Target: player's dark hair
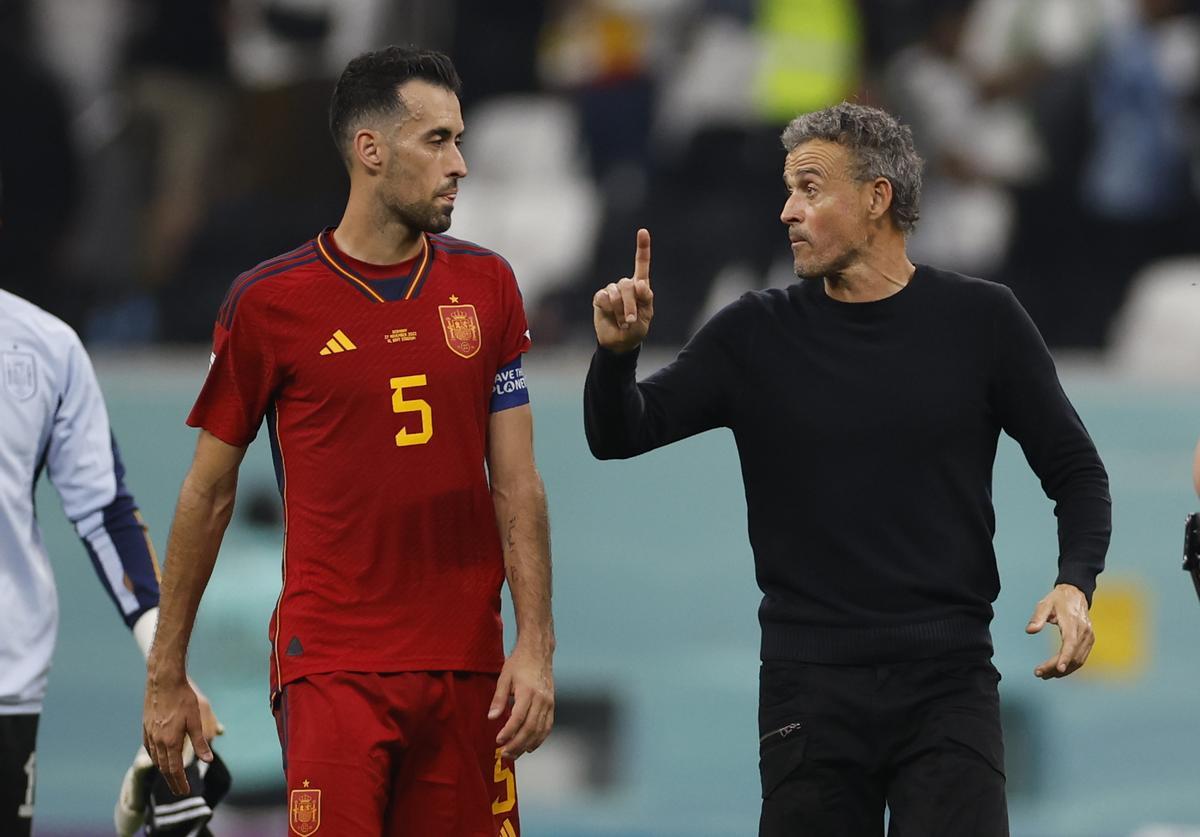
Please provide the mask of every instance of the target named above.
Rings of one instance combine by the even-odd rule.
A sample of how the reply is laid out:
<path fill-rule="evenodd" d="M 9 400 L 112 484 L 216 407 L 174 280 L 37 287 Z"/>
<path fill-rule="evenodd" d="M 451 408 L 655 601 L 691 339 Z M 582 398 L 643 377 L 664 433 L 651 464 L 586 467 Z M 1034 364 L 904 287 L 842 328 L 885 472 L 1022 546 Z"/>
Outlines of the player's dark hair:
<path fill-rule="evenodd" d="M 906 234 L 913 230 L 918 219 L 923 161 L 915 151 L 911 129 L 881 109 L 845 102 L 835 106 L 798 116 L 786 128 L 781 137 L 784 148 L 789 153 L 805 142 L 819 140 L 837 143 L 850 151 L 857 164 L 851 174 L 862 183 L 882 177 L 892 184 L 893 195 L 890 212 L 898 228 Z"/>
<path fill-rule="evenodd" d="M 352 133 L 365 118 L 387 114 L 398 115 L 404 113 L 404 104 L 398 92 L 400 86 L 411 80 L 423 80 L 459 95 L 462 84 L 450 58 L 442 53 L 410 46 L 394 46 L 360 54 L 350 61 L 337 82 L 330 102 L 329 125 L 332 138 L 340 153 L 348 157 L 346 146 Z"/>

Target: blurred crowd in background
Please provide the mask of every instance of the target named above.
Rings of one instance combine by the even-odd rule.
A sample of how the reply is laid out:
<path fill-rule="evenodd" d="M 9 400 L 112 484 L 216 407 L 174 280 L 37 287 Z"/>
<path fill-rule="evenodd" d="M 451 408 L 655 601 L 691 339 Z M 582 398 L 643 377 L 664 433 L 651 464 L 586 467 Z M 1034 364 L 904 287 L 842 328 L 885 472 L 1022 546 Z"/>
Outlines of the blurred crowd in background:
<path fill-rule="evenodd" d="M 345 172 L 327 134 L 326 107 L 335 78 L 354 54 L 389 43 L 414 43 L 448 51 L 464 77 L 465 153 L 470 167 L 450 233 L 496 249 L 514 264 L 539 345 L 590 341 L 590 294 L 631 270 L 635 228 L 647 225 L 654 235 L 657 344 L 682 343 L 707 314 L 746 289 L 794 282 L 783 225 L 780 130 L 793 116 L 846 99 L 887 107 L 912 126 L 926 168 L 921 220 L 909 246 L 912 258 L 1012 285 L 1052 346 L 1100 348 L 1134 278 L 1157 260 L 1200 251 L 1200 1 L 1192 0 L 528 0 L 0 0 L 0 172 L 3 178 L 0 284 L 68 320 L 91 344 L 207 341 L 220 299 L 235 275 L 338 222 L 346 190 Z"/>

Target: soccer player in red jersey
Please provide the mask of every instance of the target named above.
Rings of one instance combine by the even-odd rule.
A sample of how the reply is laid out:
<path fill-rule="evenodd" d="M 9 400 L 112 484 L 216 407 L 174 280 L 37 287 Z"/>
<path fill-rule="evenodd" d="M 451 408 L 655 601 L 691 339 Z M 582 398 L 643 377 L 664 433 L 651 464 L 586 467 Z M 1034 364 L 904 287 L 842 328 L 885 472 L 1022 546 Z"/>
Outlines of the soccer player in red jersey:
<path fill-rule="evenodd" d="M 392 46 L 351 60 L 333 92 L 329 126 L 350 173 L 350 196 L 339 226 L 237 278 L 218 313 L 210 372 L 188 421 L 201 430 L 194 460 L 183 484 L 170 537 L 160 620 L 148 671 L 144 724 L 147 747 L 177 793 L 187 788 L 179 757 L 184 736 L 207 758 L 194 695 L 185 680 L 185 653 L 198 605 L 233 507 L 239 462 L 265 419 L 285 509 L 283 586 L 269 625 L 272 704 L 284 753 L 290 829 L 303 837 L 321 828 L 340 837 L 411 834 L 423 837 L 518 837 L 519 825 L 513 759 L 543 743 L 554 719 L 550 561 L 545 493 L 533 458 L 531 414 L 520 361 L 530 341 L 517 284 L 507 261 L 488 249 L 446 236 L 460 178 L 466 177 L 457 74 L 447 56 Z M 504 659 L 499 591 L 506 577 L 514 603 L 518 633 L 513 653 Z"/>

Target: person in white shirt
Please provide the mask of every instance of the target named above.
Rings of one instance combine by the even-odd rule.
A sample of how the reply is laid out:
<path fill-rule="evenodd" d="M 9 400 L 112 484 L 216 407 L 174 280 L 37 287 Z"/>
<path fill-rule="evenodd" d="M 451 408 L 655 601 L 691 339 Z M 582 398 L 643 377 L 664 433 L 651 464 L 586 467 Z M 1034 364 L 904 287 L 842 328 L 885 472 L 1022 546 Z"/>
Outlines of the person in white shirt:
<path fill-rule="evenodd" d="M 0 833 L 9 837 L 30 836 L 35 799 L 36 734 L 57 632 L 58 609 L 55 584 L 36 515 L 34 492 L 44 470 L 60 496 L 64 512 L 74 525 L 101 582 L 144 653 L 148 653 L 158 616 L 159 571 L 153 547 L 135 501 L 124 483 L 124 469 L 91 361 L 74 331 L 59 319 L 13 294 L 0 289 Z M 204 704 L 206 735 L 211 739 L 219 727 L 210 705 Z"/>

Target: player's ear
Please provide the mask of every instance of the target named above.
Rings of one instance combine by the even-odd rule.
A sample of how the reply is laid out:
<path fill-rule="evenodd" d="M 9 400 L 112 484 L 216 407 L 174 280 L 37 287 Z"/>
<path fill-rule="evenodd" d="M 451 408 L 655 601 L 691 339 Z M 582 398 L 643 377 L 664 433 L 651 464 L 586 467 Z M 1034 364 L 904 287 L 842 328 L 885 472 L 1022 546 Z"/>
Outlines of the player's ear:
<path fill-rule="evenodd" d="M 386 147 L 380 134 L 370 129 L 362 128 L 355 132 L 352 141 L 352 154 L 355 160 L 369 172 L 376 172 L 383 166 L 386 154 Z"/>

